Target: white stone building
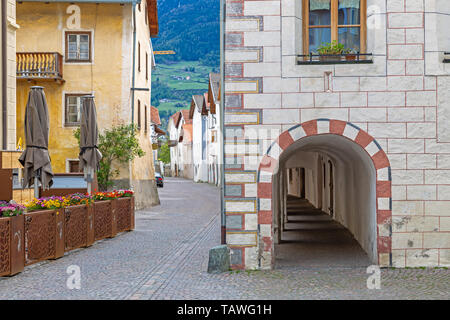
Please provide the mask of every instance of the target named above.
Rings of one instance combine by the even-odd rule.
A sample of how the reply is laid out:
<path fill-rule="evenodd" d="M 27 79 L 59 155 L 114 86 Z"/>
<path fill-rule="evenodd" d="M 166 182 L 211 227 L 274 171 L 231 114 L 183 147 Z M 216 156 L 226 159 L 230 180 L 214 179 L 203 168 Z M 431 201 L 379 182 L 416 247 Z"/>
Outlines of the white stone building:
<path fill-rule="evenodd" d="M 220 74 L 212 73 L 209 76 L 209 88 L 207 96 L 208 103 L 209 103 L 207 139 L 208 144 L 207 148 L 208 156 L 208 182 L 216 185 L 220 185 L 221 174 L 220 171 L 220 165 L 222 161 L 221 152 L 221 136 L 220 123 L 221 119 L 220 98 Z"/>
<path fill-rule="evenodd" d="M 168 129 L 171 164 L 171 175 L 175 177 L 183 177 L 187 179 L 194 179 L 193 159 L 192 150 L 193 136 L 192 119 L 189 118 L 189 110 L 180 110 L 169 118 Z"/>
<path fill-rule="evenodd" d="M 209 112 L 207 107 L 208 103 L 204 95 L 194 95 L 192 98 L 189 116 L 192 120 L 193 124 L 193 145 L 192 150 L 194 174 L 193 180 L 196 182 L 208 182 L 208 114 Z"/>
<path fill-rule="evenodd" d="M 169 119 L 167 128 L 169 139 L 170 154 L 171 164 L 170 169 L 171 167 L 171 174 L 174 178 L 179 176 L 181 157 L 180 159 L 178 146 L 179 132 L 178 121 L 181 113 L 179 111 L 172 115 Z"/>
<path fill-rule="evenodd" d="M 232 268 L 263 269 L 274 267 L 281 246 L 287 209 L 287 195 L 303 198 L 341 224 L 352 234 L 372 263 L 385 267 L 450 266 L 450 130 L 448 124 L 450 117 L 450 54 L 450 36 L 450 6 L 447 0 L 255 0 L 234 1 L 226 0 L 225 43 L 225 188 L 226 241 L 232 252 Z M 357 55 L 319 56 L 319 45 L 337 40 L 348 49 L 353 49 Z"/>

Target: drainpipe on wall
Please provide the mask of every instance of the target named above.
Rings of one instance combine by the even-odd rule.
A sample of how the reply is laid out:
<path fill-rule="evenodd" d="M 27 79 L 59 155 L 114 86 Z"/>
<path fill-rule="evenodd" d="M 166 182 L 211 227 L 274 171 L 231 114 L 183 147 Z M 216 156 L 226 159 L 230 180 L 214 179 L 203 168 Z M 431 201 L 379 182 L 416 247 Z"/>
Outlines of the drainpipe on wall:
<path fill-rule="evenodd" d="M 134 108 L 135 92 L 134 87 L 135 89 L 135 74 L 136 54 L 136 2 L 133 2 L 132 5 L 133 26 L 133 51 L 132 56 L 133 54 L 132 67 L 132 78 L 131 99 L 131 124 L 134 124 Z"/>
<path fill-rule="evenodd" d="M 226 219 L 224 197 L 225 199 L 225 167 L 224 140 L 225 132 L 224 128 L 225 108 L 225 41 L 225 0 L 220 0 L 220 88 L 221 95 L 220 100 L 220 113 L 221 111 L 220 123 L 221 139 L 220 143 L 221 159 L 221 187 L 220 185 L 221 193 L 221 244 L 226 244 Z"/>
<path fill-rule="evenodd" d="M 5 150 L 7 149 L 7 100 L 8 102 L 7 95 L 7 40 L 6 42 L 7 36 L 7 0 L 2 0 L 1 7 L 2 15 L 1 19 L 2 19 L 1 31 L 2 45 L 1 49 L 2 51 L 2 59 L 1 63 L 2 67 L 2 149 Z"/>

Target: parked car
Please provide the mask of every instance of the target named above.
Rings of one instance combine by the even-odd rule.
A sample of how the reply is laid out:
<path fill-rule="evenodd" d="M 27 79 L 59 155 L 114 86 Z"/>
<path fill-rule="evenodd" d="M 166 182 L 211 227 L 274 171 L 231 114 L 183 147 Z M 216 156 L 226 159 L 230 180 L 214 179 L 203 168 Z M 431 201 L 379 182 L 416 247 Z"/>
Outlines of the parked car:
<path fill-rule="evenodd" d="M 155 173 L 155 175 L 157 187 L 161 187 L 162 188 L 164 184 L 164 179 L 160 173 Z"/>

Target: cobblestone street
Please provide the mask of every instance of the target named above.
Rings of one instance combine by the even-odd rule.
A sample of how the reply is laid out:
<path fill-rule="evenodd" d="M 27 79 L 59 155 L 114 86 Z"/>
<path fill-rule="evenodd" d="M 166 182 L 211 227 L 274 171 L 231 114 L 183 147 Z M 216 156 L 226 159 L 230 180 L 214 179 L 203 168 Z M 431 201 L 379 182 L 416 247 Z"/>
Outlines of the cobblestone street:
<path fill-rule="evenodd" d="M 446 269 L 383 269 L 381 275 L 381 290 L 369 290 L 365 287 L 368 276 L 365 267 L 348 268 L 340 267 L 302 268 L 289 266 L 273 271 L 230 272 L 218 275 L 211 275 L 206 272 L 208 260 L 208 250 L 220 242 L 220 195 L 218 189 L 206 184 L 195 184 L 189 180 L 166 178 L 164 189 L 159 189 L 161 206 L 138 212 L 136 216 L 136 230 L 96 243 L 90 248 L 74 251 L 55 261 L 48 261 L 28 267 L 22 273 L 10 278 L 0 278 L 0 299 L 7 299 L 287 299 L 450 299 L 450 271 Z M 78 265 L 81 269 L 81 290 L 69 290 L 66 285 L 68 275 L 65 270 L 72 265 Z"/>

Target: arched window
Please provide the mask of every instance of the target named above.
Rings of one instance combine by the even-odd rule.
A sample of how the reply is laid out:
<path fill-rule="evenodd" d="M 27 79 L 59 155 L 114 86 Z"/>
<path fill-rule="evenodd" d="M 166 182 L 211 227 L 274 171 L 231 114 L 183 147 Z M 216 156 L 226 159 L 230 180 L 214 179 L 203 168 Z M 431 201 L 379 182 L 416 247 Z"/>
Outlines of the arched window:
<path fill-rule="evenodd" d="M 367 5 L 366 0 L 303 0 L 303 44 L 304 54 L 315 53 L 320 45 L 324 43 L 330 43 L 334 41 L 344 44 L 346 49 L 351 49 L 357 52 L 366 53 L 366 35 Z"/>

